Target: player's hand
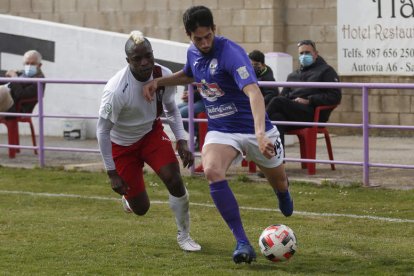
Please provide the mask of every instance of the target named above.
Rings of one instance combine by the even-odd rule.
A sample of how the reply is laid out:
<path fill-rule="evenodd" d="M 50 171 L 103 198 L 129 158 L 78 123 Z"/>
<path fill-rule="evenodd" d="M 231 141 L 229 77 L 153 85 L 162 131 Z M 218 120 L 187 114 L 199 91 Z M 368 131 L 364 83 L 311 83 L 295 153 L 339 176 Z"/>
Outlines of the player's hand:
<path fill-rule="evenodd" d="M 192 153 L 192 152 L 189 151 L 187 141 L 185 140 L 181 140 L 177 141 L 177 150 L 181 159 L 183 163 L 183 167 L 186 168 L 187 168 L 191 167 L 194 163 L 194 157 Z"/>
<path fill-rule="evenodd" d="M 125 195 L 127 194 L 128 186 L 122 179 L 115 170 L 109 170 L 111 171 L 107 171 L 107 173 L 110 179 L 112 190 L 121 195 Z"/>
<path fill-rule="evenodd" d="M 294 101 L 301 104 L 308 105 L 309 105 L 309 102 L 311 102 L 307 99 L 301 98 L 297 97 L 299 98 L 295 98 Z"/>
<path fill-rule="evenodd" d="M 6 77 L 18 77 L 17 72 L 14 70 L 8 70 L 5 74 Z"/>
<path fill-rule="evenodd" d="M 154 100 L 154 96 L 157 88 L 158 87 L 157 82 L 156 80 L 153 80 L 143 86 L 143 95 L 145 99 L 149 102 L 153 101 Z"/>
<path fill-rule="evenodd" d="M 275 149 L 274 145 L 270 140 L 269 138 L 264 135 L 258 135 L 257 137 L 259 148 L 261 152 L 266 158 L 270 159 L 275 156 Z"/>

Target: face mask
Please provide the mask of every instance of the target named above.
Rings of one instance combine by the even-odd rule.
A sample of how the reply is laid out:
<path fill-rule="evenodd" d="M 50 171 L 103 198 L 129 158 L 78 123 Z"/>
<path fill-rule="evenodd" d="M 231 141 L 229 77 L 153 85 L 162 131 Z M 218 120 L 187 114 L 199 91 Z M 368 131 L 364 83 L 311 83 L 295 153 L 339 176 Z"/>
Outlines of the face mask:
<path fill-rule="evenodd" d="M 37 66 L 35 65 L 25 65 L 24 68 L 24 72 L 27 77 L 33 77 L 37 72 Z"/>
<path fill-rule="evenodd" d="M 304 54 L 299 56 L 299 61 L 302 66 L 305 67 L 312 65 L 314 61 L 313 60 L 313 56 L 309 54 Z"/>

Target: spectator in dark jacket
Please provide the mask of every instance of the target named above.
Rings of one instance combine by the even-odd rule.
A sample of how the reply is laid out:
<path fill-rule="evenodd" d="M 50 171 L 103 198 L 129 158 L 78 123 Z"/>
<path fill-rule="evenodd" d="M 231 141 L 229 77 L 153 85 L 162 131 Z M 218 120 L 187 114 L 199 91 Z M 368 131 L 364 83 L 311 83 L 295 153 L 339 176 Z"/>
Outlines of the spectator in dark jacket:
<path fill-rule="evenodd" d="M 272 70 L 269 66 L 265 64 L 265 56 L 260 50 L 254 50 L 248 55 L 255 72 L 258 81 L 275 81 L 274 75 Z M 279 94 L 279 91 L 277 87 L 260 87 L 263 96 L 265 101 L 265 106 L 269 103 L 271 99 Z"/>
<path fill-rule="evenodd" d="M 12 82 L 1 86 L 0 91 L 5 94 L 7 93 L 10 95 L 3 97 L 10 100 L 10 96 L 12 100 L 12 104 L 8 103 L 8 108 L 3 111 L 10 112 L 16 112 L 16 105 L 20 100 L 24 99 L 37 98 L 37 83 L 24 83 Z M 10 77 L 17 78 L 15 77 L 34 78 L 44 78 L 43 72 L 41 70 L 41 64 L 42 56 L 38 51 L 34 50 L 30 50 L 25 53 L 23 57 L 24 70 L 8 70 L 5 75 L 6 77 Z M 33 102 L 27 103 L 22 104 L 22 110 L 19 110 L 19 112 L 26 113 L 31 113 L 37 103 L 37 101 Z"/>
<path fill-rule="evenodd" d="M 321 88 L 285 87 L 282 91 L 280 96 L 273 98 L 267 106 L 266 111 L 269 117 L 273 121 L 290 121 L 313 122 L 315 107 L 323 105 L 338 105 L 341 100 L 341 90 L 336 88 Z M 310 40 L 302 40 L 298 45 L 300 68 L 290 74 L 287 79 L 288 82 L 338 82 L 339 78 L 336 72 L 317 52 L 315 43 Z M 277 125 L 281 135 L 282 143 L 284 143 L 284 131 L 297 128 L 301 128 L 304 126 L 297 126 Z M 330 116 L 331 110 L 323 110 L 320 115 L 320 122 L 327 122 Z"/>

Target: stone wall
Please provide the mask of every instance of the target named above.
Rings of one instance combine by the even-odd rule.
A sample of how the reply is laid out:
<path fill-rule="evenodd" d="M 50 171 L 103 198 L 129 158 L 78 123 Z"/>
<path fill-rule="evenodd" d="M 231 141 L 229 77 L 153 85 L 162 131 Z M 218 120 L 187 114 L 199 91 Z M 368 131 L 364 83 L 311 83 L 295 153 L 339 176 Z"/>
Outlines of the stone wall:
<path fill-rule="evenodd" d="M 193 0 L 0 0 L 0 12 L 2 13 L 75 25 L 124 33 L 128 33 L 132 30 L 139 29 L 150 37 L 165 39 L 182 42 L 188 42 L 188 38 L 185 33 L 182 22 L 182 14 L 189 6 L 202 4 L 211 8 L 214 14 L 218 33 L 230 37 L 235 41 L 242 44 L 248 51 L 259 48 L 266 52 L 275 51 L 283 51 L 285 47 L 284 42 L 284 17 L 283 12 L 284 0 L 207 0 L 201 1 Z"/>
<path fill-rule="evenodd" d="M 409 89 L 373 89 L 369 91 L 369 121 L 371 124 L 384 125 L 414 125 L 414 91 Z M 342 104 L 331 114 L 330 122 L 353 123 L 358 124 L 362 123 L 362 94 L 361 89 L 343 89 Z M 380 83 L 384 82 L 393 83 L 411 83 L 414 79 L 411 77 L 396 76 L 388 77 L 369 76 L 371 77 L 342 77 L 341 81 L 345 82 L 370 83 Z M 388 136 L 414 136 L 414 130 L 380 129 L 371 129 L 370 132 L 373 135 Z M 340 134 L 357 134 L 361 133 L 361 129 L 336 128 L 331 131 Z"/>
<path fill-rule="evenodd" d="M 337 19 L 336 0 L 175 0 L 0 0 L 0 13 L 9 14 L 124 33 L 128 33 L 134 29 L 141 29 L 147 36 L 157 38 L 183 42 L 188 42 L 182 23 L 182 14 L 188 6 L 201 4 L 211 8 L 214 13 L 218 34 L 226 36 L 239 43 L 248 51 L 258 48 L 264 52 L 286 52 L 293 56 L 295 65 L 297 61 L 297 41 L 304 39 L 311 39 L 315 41 L 319 52 L 333 67 L 337 69 L 337 32 L 336 25 Z M 409 90 L 370 91 L 370 122 L 374 124 L 391 124 L 414 125 L 414 92 Z M 361 123 L 361 92 L 357 90 L 344 89 L 342 104 L 332 113 L 331 122 L 354 123 Z M 341 81 L 348 82 L 412 82 L 412 77 L 373 77 L 341 77 Z M 370 133 L 385 135 L 413 135 L 414 131 L 406 131 L 374 130 Z M 361 132 L 354 129 L 332 128 L 331 132 L 344 133 L 350 133 Z"/>

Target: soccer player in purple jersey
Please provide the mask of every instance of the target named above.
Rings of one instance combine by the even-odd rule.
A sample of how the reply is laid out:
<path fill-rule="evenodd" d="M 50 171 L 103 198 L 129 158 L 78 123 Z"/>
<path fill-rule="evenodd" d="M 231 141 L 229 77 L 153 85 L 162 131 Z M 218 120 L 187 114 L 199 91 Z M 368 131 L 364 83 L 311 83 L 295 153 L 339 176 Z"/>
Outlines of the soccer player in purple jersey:
<path fill-rule="evenodd" d="M 245 233 L 239 211 L 239 207 L 235 197 L 226 180 L 226 172 L 233 162 L 239 162 L 245 153 L 247 160 L 252 160 L 257 164 L 266 177 L 278 198 L 279 202 L 279 208 L 286 217 L 293 214 L 293 202 L 288 190 L 288 182 L 283 163 L 283 147 L 280 142 L 279 133 L 276 127 L 272 125 L 265 112 L 264 100 L 257 83 L 256 77 L 247 54 L 240 46 L 226 38 L 215 35 L 215 26 L 212 13 L 206 6 L 195 6 L 188 9 L 183 16 L 183 20 L 186 32 L 192 42 L 187 52 L 187 61 L 183 69 L 172 75 L 155 79 L 143 87 L 144 97 L 149 101 L 154 100 L 154 92 L 158 86 L 182 85 L 193 83 L 202 96 L 208 116 L 208 131 L 202 151 L 202 161 L 205 175 L 209 182 L 211 196 L 218 210 L 232 232 L 237 242 L 233 257 L 235 263 L 245 262 L 249 263 L 256 259 L 256 254 Z"/>

